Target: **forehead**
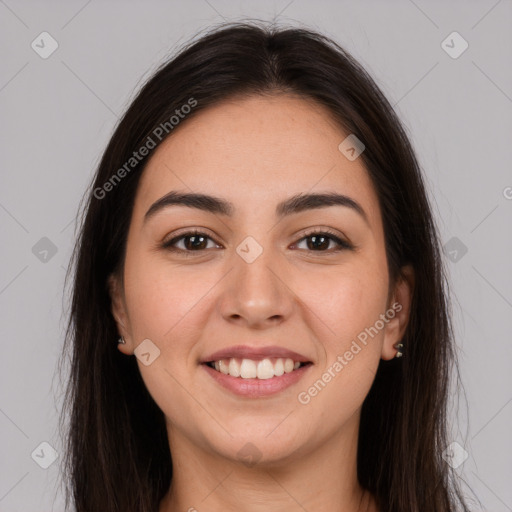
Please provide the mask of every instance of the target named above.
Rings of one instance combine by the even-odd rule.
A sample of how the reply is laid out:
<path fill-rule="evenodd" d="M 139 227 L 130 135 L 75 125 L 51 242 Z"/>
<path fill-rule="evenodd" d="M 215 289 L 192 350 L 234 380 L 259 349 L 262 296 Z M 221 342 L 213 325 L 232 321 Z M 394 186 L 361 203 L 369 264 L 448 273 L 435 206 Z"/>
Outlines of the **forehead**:
<path fill-rule="evenodd" d="M 259 209 L 272 208 L 283 199 L 297 193 L 335 191 L 352 197 L 360 203 L 375 222 L 380 220 L 377 197 L 361 158 L 350 161 L 339 151 L 338 146 L 347 136 L 333 119 L 328 109 L 311 100 L 281 94 L 272 96 L 258 96 L 226 101 L 207 108 L 181 124 L 155 151 L 148 163 L 140 182 L 135 207 L 143 216 L 152 203 L 170 191 L 177 189 L 222 196 L 234 203 L 237 213 Z"/>

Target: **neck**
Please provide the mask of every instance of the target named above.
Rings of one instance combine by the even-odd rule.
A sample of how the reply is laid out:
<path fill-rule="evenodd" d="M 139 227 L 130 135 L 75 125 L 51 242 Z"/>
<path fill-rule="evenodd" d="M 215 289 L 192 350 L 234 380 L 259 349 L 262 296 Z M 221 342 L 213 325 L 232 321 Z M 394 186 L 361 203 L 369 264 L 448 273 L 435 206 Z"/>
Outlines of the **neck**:
<path fill-rule="evenodd" d="M 318 445 L 313 446 L 307 451 L 302 449 L 300 455 L 290 456 L 285 460 L 273 461 L 249 467 L 216 454 L 202 450 L 194 443 L 169 427 L 169 441 L 171 449 L 173 466 L 173 479 L 169 491 L 161 502 L 159 512 L 200 511 L 218 512 L 226 510 L 243 510 L 249 512 L 295 512 L 301 508 L 305 510 L 321 510 L 328 512 L 377 512 L 373 497 L 361 488 L 357 479 L 357 449 L 359 414 L 356 414 L 341 430 Z"/>

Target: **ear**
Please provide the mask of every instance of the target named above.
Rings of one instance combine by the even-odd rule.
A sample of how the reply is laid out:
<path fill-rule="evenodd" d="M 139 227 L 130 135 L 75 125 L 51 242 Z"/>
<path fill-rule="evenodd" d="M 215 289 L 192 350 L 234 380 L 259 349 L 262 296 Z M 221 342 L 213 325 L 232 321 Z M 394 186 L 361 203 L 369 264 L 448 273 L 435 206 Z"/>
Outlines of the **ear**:
<path fill-rule="evenodd" d="M 385 314 L 389 320 L 386 325 L 383 345 L 381 355 L 382 359 L 387 360 L 393 359 L 396 356 L 397 350 L 394 345 L 402 341 L 409 319 L 411 306 L 414 290 L 415 277 L 413 268 L 410 264 L 401 268 L 401 275 L 396 284 L 387 310 Z"/>
<path fill-rule="evenodd" d="M 111 311 L 116 323 L 118 332 L 125 340 L 127 344 L 117 344 L 120 351 L 127 354 L 131 353 L 125 348 L 129 346 L 129 325 L 123 288 L 121 280 L 119 276 L 115 274 L 111 274 L 108 278 L 108 288 L 111 301 Z"/>

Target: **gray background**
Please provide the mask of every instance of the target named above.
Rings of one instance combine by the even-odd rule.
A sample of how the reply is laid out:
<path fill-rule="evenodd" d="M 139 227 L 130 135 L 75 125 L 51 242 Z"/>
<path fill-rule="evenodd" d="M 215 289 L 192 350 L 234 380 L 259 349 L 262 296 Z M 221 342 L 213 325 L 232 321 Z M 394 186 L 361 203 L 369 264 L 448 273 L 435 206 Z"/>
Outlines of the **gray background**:
<path fill-rule="evenodd" d="M 62 391 L 55 367 L 61 351 L 67 301 L 62 289 L 74 237 L 74 220 L 79 202 L 118 119 L 142 81 L 177 47 L 200 30 L 223 21 L 248 17 L 307 25 L 335 38 L 366 67 L 395 106 L 407 128 L 424 170 L 443 242 L 453 291 L 455 329 L 460 353 L 461 378 L 467 394 L 454 401 L 452 437 L 470 456 L 455 470 L 473 488 L 481 503 L 474 500 L 472 510 L 512 511 L 512 475 L 511 450 L 512 389 L 511 382 L 512 274 L 511 270 L 512 162 L 512 0 L 451 2 L 418 0 L 346 2 L 293 0 L 252 2 L 219 0 L 109 2 L 39 2 L 0 0 L 0 73 L 1 157 L 0 220 L 2 240 L 2 263 L 0 267 L 0 309 L 2 313 L 0 373 L 0 512 L 62 510 L 62 494 L 58 487 L 60 457 L 45 470 L 31 456 L 35 449 L 41 460 L 50 456 L 44 441 L 63 454 L 57 426 Z M 48 59 L 42 59 L 30 46 L 43 30 L 49 32 L 60 46 Z M 458 58 L 451 58 L 440 43 L 456 30 L 470 45 Z M 453 52 L 461 48 L 460 42 L 448 40 Z"/>

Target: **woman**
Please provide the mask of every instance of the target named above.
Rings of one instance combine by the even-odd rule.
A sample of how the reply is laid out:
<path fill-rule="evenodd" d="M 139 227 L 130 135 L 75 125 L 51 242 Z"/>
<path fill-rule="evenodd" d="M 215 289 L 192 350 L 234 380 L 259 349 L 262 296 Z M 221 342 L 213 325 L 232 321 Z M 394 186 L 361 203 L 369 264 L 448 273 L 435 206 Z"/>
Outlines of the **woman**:
<path fill-rule="evenodd" d="M 88 195 L 84 219 L 76 248 L 72 310 L 68 333 L 72 352 L 71 378 L 66 397 L 69 420 L 67 463 L 69 492 L 77 511 L 172 512 L 180 510 L 302 510 L 395 512 L 468 510 L 442 453 L 446 446 L 446 401 L 454 354 L 439 242 L 418 163 L 396 115 L 371 78 L 342 48 L 319 34 L 303 29 L 282 30 L 244 23 L 220 27 L 191 44 L 154 74 L 131 104 L 108 144 Z"/>

